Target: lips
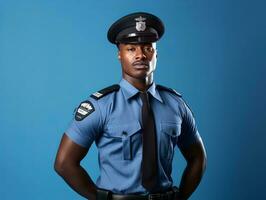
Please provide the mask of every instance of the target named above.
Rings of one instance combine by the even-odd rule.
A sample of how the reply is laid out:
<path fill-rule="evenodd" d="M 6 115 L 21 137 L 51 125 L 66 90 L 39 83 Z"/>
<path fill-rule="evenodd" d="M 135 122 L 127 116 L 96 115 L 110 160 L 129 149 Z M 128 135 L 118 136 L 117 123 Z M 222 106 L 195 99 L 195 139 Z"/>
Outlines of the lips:
<path fill-rule="evenodd" d="M 136 69 L 145 69 L 149 68 L 149 63 L 148 63 L 144 61 L 137 61 L 132 64 Z"/>

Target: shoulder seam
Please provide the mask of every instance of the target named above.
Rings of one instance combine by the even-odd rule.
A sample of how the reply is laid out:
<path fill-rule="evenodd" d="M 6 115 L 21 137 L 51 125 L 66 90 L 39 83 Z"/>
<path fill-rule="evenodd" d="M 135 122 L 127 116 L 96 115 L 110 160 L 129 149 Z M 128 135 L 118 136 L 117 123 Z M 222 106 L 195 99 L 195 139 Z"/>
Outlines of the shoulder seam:
<path fill-rule="evenodd" d="M 176 95 L 180 97 L 182 97 L 182 95 L 174 89 L 167 87 L 166 87 L 162 85 L 156 85 L 157 88 L 163 90 L 167 91 Z"/>
<path fill-rule="evenodd" d="M 121 88 L 120 87 L 118 84 L 114 84 L 114 85 L 109 86 L 94 93 L 89 96 L 96 100 L 98 100 L 108 94 L 112 92 L 117 91 Z"/>

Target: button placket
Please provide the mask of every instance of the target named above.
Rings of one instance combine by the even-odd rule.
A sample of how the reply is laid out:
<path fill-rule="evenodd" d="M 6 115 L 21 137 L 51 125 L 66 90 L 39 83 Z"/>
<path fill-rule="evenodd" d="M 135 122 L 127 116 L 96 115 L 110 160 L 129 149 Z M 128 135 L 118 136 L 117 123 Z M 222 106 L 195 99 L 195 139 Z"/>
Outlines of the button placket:
<path fill-rule="evenodd" d="M 122 134 L 123 150 L 123 159 L 126 160 L 131 160 L 132 158 L 131 147 L 131 143 L 130 136 L 127 135 L 129 134 L 125 131 L 123 131 Z"/>

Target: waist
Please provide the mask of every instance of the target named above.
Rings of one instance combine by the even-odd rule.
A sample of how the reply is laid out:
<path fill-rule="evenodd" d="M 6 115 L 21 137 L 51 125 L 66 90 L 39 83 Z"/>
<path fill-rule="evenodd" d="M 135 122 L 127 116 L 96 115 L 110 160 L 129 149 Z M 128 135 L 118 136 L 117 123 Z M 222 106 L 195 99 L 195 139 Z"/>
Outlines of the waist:
<path fill-rule="evenodd" d="M 170 191 L 172 192 L 160 193 L 159 193 L 144 195 L 122 195 L 112 194 L 111 196 L 111 200 L 174 200 L 174 192 Z"/>
<path fill-rule="evenodd" d="M 133 194 L 125 194 L 127 195 L 117 194 L 111 193 L 110 191 L 102 190 L 98 190 L 97 195 L 97 200 L 174 200 L 175 198 L 178 194 L 178 189 L 177 187 L 173 187 L 172 189 L 166 192 L 158 193 L 146 194 L 142 195 L 142 194 L 137 195 Z"/>

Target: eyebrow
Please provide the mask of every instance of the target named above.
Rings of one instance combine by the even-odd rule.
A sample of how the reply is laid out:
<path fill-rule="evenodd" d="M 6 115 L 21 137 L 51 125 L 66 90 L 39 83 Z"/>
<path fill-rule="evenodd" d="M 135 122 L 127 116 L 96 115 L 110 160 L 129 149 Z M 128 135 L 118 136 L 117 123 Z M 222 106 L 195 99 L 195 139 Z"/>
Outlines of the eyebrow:
<path fill-rule="evenodd" d="M 125 44 L 125 46 L 149 46 L 153 47 L 154 46 L 150 43 L 145 43 L 137 44 L 133 44 L 127 43 L 129 44 Z"/>

